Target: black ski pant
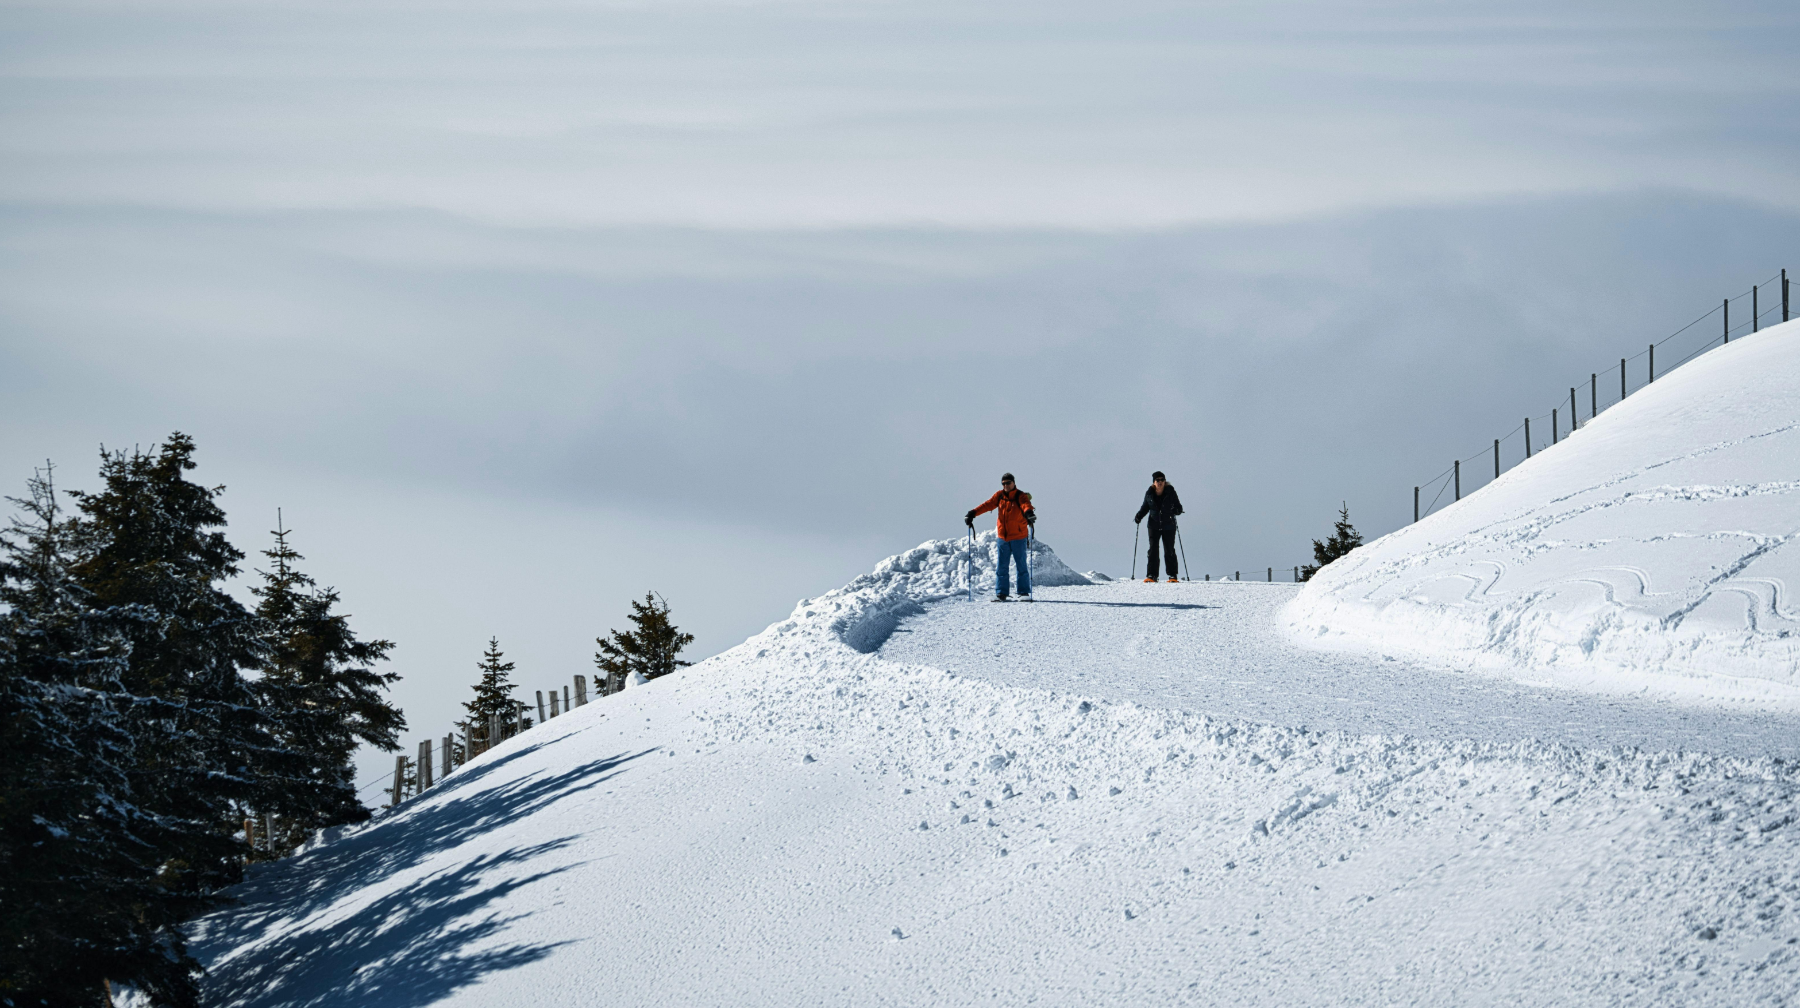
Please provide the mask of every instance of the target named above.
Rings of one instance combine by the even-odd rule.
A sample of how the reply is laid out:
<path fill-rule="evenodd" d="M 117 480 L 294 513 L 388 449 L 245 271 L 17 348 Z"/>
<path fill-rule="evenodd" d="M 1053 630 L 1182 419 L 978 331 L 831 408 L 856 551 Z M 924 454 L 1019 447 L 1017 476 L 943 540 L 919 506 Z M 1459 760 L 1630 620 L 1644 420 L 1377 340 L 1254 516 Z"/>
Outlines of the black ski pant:
<path fill-rule="evenodd" d="M 1149 545 L 1147 561 L 1147 576 L 1152 579 L 1159 578 L 1158 553 L 1158 543 L 1161 542 L 1163 556 L 1166 560 L 1166 566 L 1170 577 L 1178 577 L 1176 529 L 1161 529 L 1151 528 L 1149 532 Z"/>

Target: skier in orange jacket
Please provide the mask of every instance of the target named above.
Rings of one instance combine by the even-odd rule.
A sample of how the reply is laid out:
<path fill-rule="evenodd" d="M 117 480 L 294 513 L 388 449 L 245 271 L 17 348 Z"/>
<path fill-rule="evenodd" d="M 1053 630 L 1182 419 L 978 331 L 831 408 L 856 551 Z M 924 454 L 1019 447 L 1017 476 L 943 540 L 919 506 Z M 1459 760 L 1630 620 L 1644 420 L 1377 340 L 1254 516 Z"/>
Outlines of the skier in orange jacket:
<path fill-rule="evenodd" d="M 974 517 L 989 511 L 997 511 L 997 533 L 999 538 L 996 568 L 995 602 L 1009 601 L 1010 585 L 1008 561 L 1010 557 L 1017 574 L 1019 594 L 1023 601 L 1032 601 L 1028 556 L 1031 532 L 1036 516 L 1030 493 L 1016 489 L 1013 473 L 1004 473 L 1001 479 L 1001 490 L 965 515 L 965 525 L 972 529 Z"/>

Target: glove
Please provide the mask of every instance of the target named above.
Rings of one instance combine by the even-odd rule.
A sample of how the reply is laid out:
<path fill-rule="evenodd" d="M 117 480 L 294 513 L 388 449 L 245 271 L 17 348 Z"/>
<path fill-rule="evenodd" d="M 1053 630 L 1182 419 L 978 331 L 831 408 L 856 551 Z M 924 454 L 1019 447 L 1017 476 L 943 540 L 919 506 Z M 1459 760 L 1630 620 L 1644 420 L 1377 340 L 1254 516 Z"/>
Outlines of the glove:
<path fill-rule="evenodd" d="M 1035 526 L 1035 522 L 1037 518 L 1035 510 L 1030 510 L 1025 512 L 1025 520 L 1028 526 Z"/>
<path fill-rule="evenodd" d="M 973 520 L 976 514 L 974 510 L 971 510 L 965 514 L 965 525 L 972 528 Z"/>
<path fill-rule="evenodd" d="M 1141 524 L 1144 516 L 1141 514 L 1134 516 L 1134 524 Z"/>

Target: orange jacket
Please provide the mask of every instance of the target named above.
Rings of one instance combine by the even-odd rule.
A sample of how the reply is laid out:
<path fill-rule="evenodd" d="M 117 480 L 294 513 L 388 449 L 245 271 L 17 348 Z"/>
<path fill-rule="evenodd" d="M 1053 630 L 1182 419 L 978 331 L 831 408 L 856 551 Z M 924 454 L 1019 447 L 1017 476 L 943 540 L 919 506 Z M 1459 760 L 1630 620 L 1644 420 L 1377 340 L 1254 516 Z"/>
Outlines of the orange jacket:
<path fill-rule="evenodd" d="M 1024 515 L 1033 509 L 1031 494 L 1015 488 L 1009 497 L 1006 491 L 998 491 L 984 503 L 975 509 L 973 514 L 978 515 L 994 510 L 998 511 L 997 531 L 1000 538 L 1008 541 L 1027 537 L 1029 531 Z"/>

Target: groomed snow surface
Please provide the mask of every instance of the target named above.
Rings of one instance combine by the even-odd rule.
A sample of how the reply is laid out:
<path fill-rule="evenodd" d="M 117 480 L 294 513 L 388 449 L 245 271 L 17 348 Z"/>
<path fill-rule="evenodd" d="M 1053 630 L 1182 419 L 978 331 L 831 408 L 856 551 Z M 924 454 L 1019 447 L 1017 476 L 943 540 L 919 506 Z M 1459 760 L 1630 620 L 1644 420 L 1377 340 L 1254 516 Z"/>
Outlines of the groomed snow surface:
<path fill-rule="evenodd" d="M 1727 417 L 1675 401 L 1685 369 L 1645 393 L 1638 424 L 1713 426 L 1690 444 L 1671 434 L 1664 478 L 1619 479 L 1656 468 L 1645 438 L 1626 438 L 1632 402 L 1433 521 L 1376 542 L 1306 590 L 1254 584 L 1090 584 L 1039 544 L 1037 603 L 966 601 L 967 541 L 922 543 L 721 656 L 566 714 L 485 755 L 395 812 L 252 875 L 235 906 L 197 923 L 209 1004 L 253 1006 L 930 1005 L 1779 1005 L 1800 1003 L 1799 719 L 1787 704 L 1778 620 L 1793 618 L 1780 572 L 1758 566 L 1796 526 L 1796 501 L 1741 443 L 1784 422 L 1757 406 Z M 1589 596 L 1567 588 L 1585 555 L 1644 575 Z M 1741 356 L 1762 376 L 1796 357 L 1747 338 Z M 1695 619 L 1720 592 L 1744 599 L 1745 620 Z M 1487 638 L 1467 630 L 1496 612 L 1521 629 Z M 976 586 L 991 584 L 991 541 L 974 549 Z M 1484 580 L 1456 572 L 1461 561 L 1502 565 Z M 1586 651 L 1559 643 L 1582 624 L 1594 628 Z M 1700 471 L 1713 455 L 1745 468 Z"/>

